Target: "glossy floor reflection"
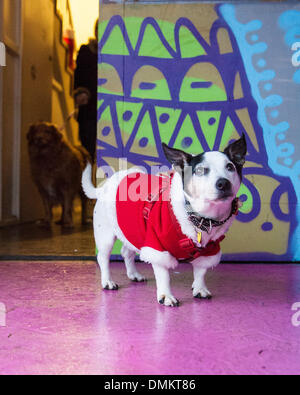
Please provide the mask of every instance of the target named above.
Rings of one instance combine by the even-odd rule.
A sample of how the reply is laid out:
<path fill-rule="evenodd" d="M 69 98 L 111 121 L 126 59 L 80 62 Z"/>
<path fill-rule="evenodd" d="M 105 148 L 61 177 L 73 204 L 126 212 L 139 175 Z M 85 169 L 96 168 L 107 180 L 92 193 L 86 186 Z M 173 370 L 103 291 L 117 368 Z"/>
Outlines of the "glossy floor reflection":
<path fill-rule="evenodd" d="M 13 259 L 43 257 L 48 259 L 52 257 L 71 257 L 74 259 L 86 257 L 94 257 L 95 253 L 95 246 L 92 223 L 89 225 L 81 225 L 81 210 L 77 202 L 74 211 L 74 224 L 75 226 L 73 230 L 65 230 L 60 226 L 56 225 L 55 221 L 59 220 L 61 216 L 61 210 L 57 207 L 54 212 L 54 218 L 53 223 L 50 229 L 42 228 L 33 223 L 24 224 L 0 228 L 0 260 Z M 91 201 L 89 204 L 89 215 L 92 216 L 93 205 Z"/>
<path fill-rule="evenodd" d="M 0 306 L 6 306 L 6 327 L 0 327 L 0 374 L 229 374 L 300 374 L 300 327 L 292 326 L 292 305 L 300 300 L 300 265 L 221 265 L 208 275 L 208 286 L 214 294 L 214 299 L 207 301 L 194 300 L 191 295 L 192 274 L 190 265 L 182 265 L 172 274 L 173 292 L 182 302 L 180 308 L 168 308 L 158 305 L 155 299 L 155 286 L 151 267 L 140 263 L 140 271 L 150 279 L 146 284 L 129 283 L 122 263 L 112 263 L 114 279 L 121 285 L 118 292 L 101 291 L 100 286 L 100 274 L 95 262 L 0 262 Z"/>

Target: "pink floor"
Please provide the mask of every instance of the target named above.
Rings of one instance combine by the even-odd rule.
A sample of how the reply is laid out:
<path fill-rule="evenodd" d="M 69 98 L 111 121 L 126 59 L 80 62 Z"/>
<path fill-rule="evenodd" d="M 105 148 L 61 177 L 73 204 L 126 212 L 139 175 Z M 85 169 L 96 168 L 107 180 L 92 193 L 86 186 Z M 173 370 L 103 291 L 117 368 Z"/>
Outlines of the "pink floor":
<path fill-rule="evenodd" d="M 214 299 L 207 301 L 194 300 L 191 296 L 192 273 L 189 265 L 181 265 L 177 273 L 172 274 L 174 295 L 182 301 L 180 308 L 167 308 L 157 304 L 155 298 L 155 287 L 151 267 L 141 264 L 141 272 L 146 274 L 149 279 L 147 284 L 130 283 L 126 278 L 123 264 L 113 264 L 114 279 L 121 285 L 118 292 L 100 291 L 100 275 L 95 262 L 63 262 L 57 263 L 1 262 L 0 267 L 0 304 L 5 303 L 7 311 L 6 327 L 0 327 L 0 374 L 181 374 L 300 374 L 300 327 L 292 326 L 292 305 L 300 300 L 300 265 L 222 265 L 208 274 L 208 286 L 214 294 Z"/>

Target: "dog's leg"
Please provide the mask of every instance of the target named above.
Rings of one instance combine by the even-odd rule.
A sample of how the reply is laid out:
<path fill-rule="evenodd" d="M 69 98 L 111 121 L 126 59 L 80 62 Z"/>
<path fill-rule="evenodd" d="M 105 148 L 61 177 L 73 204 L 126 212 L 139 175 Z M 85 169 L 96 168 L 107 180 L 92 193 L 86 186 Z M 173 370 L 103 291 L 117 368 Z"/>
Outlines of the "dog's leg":
<path fill-rule="evenodd" d="M 48 199 L 46 198 L 44 198 L 44 204 L 46 216 L 45 217 L 45 222 L 49 223 L 50 224 L 52 220 L 53 215 L 52 212 L 52 206 Z"/>
<path fill-rule="evenodd" d="M 194 281 L 192 287 L 193 291 L 193 295 L 195 298 L 204 299 L 211 299 L 212 296 L 210 292 L 207 288 L 205 282 L 205 277 L 207 270 L 200 267 L 196 264 L 193 264 L 194 277 Z"/>
<path fill-rule="evenodd" d="M 98 253 L 97 258 L 98 263 L 101 271 L 101 280 L 102 288 L 106 290 L 111 290 L 115 291 L 119 289 L 119 286 L 112 280 L 109 266 L 110 262 L 110 255 L 112 250 L 113 244 L 112 242 L 112 245 L 102 245 Z"/>
<path fill-rule="evenodd" d="M 100 268 L 101 274 L 101 284 L 103 289 L 110 290 L 118 290 L 118 286 L 112 279 L 110 271 L 110 257 L 116 238 L 112 225 L 110 210 L 111 201 L 105 202 L 98 199 L 94 208 L 94 234 L 96 246 L 98 250 L 97 259 L 98 264 Z"/>
<path fill-rule="evenodd" d="M 102 288 L 106 290 L 118 290 L 118 285 L 112 280 L 109 266 L 110 262 L 110 257 L 113 246 L 116 239 L 113 234 L 107 234 L 107 229 L 105 235 L 103 231 L 95 234 L 96 242 L 98 250 L 97 259 L 101 272 L 101 280 Z"/>
<path fill-rule="evenodd" d="M 135 282 L 142 282 L 146 281 L 146 278 L 139 273 L 136 267 L 135 261 L 135 257 L 136 255 L 135 251 L 130 250 L 124 246 L 123 245 L 121 252 L 122 256 L 123 256 L 127 272 L 127 275 L 129 279 Z"/>
<path fill-rule="evenodd" d="M 92 222 L 91 219 L 89 222 L 88 215 L 88 200 L 83 191 L 81 191 L 80 194 L 81 203 L 82 213 L 82 217 L 81 215 L 82 221 L 82 225 L 86 225 Z"/>
<path fill-rule="evenodd" d="M 45 217 L 44 219 L 37 222 L 38 226 L 48 228 L 50 228 L 52 219 L 53 218 L 52 209 L 52 205 L 49 200 L 49 199 L 45 194 L 41 192 L 45 213 Z"/>
<path fill-rule="evenodd" d="M 212 294 L 208 289 L 205 282 L 205 276 L 208 269 L 216 266 L 219 264 L 221 257 L 221 253 L 218 253 L 217 255 L 209 257 L 201 257 L 192 262 L 194 275 L 194 281 L 192 286 L 193 292 L 193 297 L 201 299 L 212 299 Z"/>
<path fill-rule="evenodd" d="M 74 228 L 72 212 L 73 208 L 73 198 L 74 197 L 70 196 L 66 191 L 63 196 L 63 202 L 62 207 L 63 205 L 62 221 L 61 221 L 64 228 L 70 229 Z"/>
<path fill-rule="evenodd" d="M 162 266 L 156 264 L 152 264 L 156 280 L 157 288 L 157 299 L 159 303 L 164 305 L 167 306 L 179 306 L 179 302 L 172 294 L 170 286 L 170 279 L 169 270 L 166 268 Z"/>

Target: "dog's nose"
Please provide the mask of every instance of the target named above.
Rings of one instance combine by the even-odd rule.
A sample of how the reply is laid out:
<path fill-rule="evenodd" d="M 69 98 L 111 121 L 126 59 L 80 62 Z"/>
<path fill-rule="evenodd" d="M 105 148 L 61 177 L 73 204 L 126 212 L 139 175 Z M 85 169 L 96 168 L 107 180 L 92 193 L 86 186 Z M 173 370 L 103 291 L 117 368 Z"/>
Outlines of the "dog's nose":
<path fill-rule="evenodd" d="M 229 191 L 231 189 L 231 185 L 230 181 L 224 178 L 220 178 L 217 182 L 216 184 L 216 188 L 220 191 L 225 192 Z"/>

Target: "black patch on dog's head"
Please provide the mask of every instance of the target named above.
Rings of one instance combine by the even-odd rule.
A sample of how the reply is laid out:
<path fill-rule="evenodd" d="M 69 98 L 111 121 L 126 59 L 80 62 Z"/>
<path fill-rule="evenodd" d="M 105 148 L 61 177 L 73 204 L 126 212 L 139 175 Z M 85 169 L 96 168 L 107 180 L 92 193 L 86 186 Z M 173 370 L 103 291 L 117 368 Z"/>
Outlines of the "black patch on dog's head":
<path fill-rule="evenodd" d="M 190 161 L 190 165 L 192 168 L 192 174 L 194 174 L 197 166 L 203 162 L 205 153 L 202 153 L 193 157 L 192 158 L 191 163 Z"/>
<path fill-rule="evenodd" d="M 167 159 L 177 171 L 179 170 L 183 170 L 185 166 L 189 166 L 193 156 L 181 150 L 172 148 L 167 145 L 163 143 L 162 145 L 164 153 Z"/>
<path fill-rule="evenodd" d="M 245 163 L 245 159 L 247 154 L 247 144 L 246 139 L 244 133 L 240 139 L 234 142 L 227 147 L 224 152 L 227 156 L 234 164 L 241 179 L 242 177 L 242 170 Z"/>
<path fill-rule="evenodd" d="M 191 178 L 195 172 L 196 167 L 203 162 L 205 153 L 200 154 L 195 156 L 189 154 L 183 151 L 176 149 L 170 147 L 165 144 L 162 144 L 165 155 L 167 159 L 172 165 L 175 170 L 181 175 L 183 182 L 184 188 L 188 184 Z"/>
<path fill-rule="evenodd" d="M 175 168 L 179 167 L 182 171 L 183 170 L 185 166 L 190 166 L 192 169 L 193 174 L 194 172 L 196 167 L 203 162 L 205 153 L 202 153 L 198 155 L 194 156 L 178 149 L 175 149 L 170 147 L 163 143 L 162 145 L 165 155 L 167 159 Z"/>

